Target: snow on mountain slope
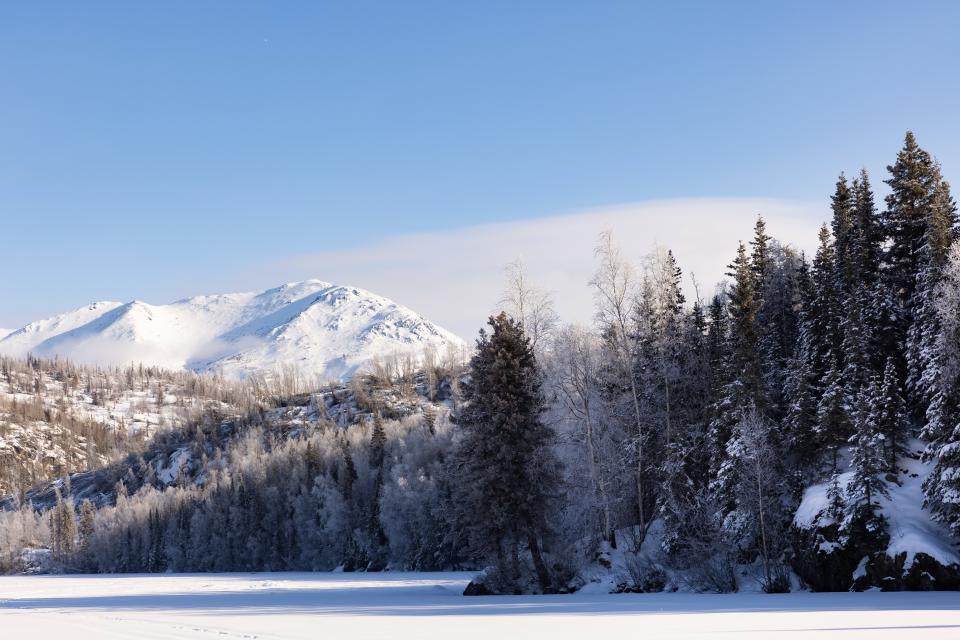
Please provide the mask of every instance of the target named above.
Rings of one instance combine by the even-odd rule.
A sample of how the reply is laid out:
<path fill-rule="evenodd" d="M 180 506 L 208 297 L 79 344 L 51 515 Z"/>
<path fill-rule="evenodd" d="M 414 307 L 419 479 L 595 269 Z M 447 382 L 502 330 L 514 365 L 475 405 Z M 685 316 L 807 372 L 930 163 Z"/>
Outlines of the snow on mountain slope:
<path fill-rule="evenodd" d="M 0 353 L 10 355 L 59 356 L 90 364 L 125 364 L 137 361 L 169 368 L 185 368 L 197 371 L 215 371 L 237 378 L 291 364 L 304 375 L 324 379 L 342 379 L 350 376 L 375 358 L 399 354 L 420 357 L 428 348 L 443 356 L 450 351 L 463 352 L 467 345 L 459 337 L 425 320 L 422 316 L 385 298 L 357 288 L 340 286 L 317 280 L 288 284 L 262 292 L 199 296 L 164 305 L 153 305 L 138 301 L 126 303 L 102 302 L 30 324 L 0 340 Z"/>
<path fill-rule="evenodd" d="M 0 328 L 0 340 L 1 340 L 14 331 L 10 329 Z"/>
<path fill-rule="evenodd" d="M 9 332 L 0 342 L 5 345 L 3 354 L 12 354 L 18 351 L 24 354 L 28 353 L 49 337 L 74 330 L 85 325 L 106 313 L 122 305 L 114 302 L 96 302 L 87 306 L 46 319 L 33 322 L 20 329 Z"/>

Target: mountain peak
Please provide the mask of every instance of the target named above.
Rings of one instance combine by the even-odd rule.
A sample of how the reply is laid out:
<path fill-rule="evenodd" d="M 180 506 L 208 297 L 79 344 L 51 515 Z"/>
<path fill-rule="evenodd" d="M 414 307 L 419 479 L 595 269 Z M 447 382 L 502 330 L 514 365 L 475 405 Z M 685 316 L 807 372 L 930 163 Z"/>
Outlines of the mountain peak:
<path fill-rule="evenodd" d="M 0 334 L 0 353 L 10 355 L 60 356 L 84 363 L 125 365 L 133 362 L 198 371 L 215 371 L 230 377 L 241 378 L 291 365 L 306 376 L 329 380 L 347 379 L 375 358 L 398 354 L 420 357 L 427 351 L 464 353 L 467 345 L 462 339 L 434 324 L 408 308 L 360 288 L 336 285 L 319 279 L 310 279 L 256 292 L 202 295 L 159 306 L 136 300 L 126 303 L 100 302 L 30 324 L 19 330 Z"/>

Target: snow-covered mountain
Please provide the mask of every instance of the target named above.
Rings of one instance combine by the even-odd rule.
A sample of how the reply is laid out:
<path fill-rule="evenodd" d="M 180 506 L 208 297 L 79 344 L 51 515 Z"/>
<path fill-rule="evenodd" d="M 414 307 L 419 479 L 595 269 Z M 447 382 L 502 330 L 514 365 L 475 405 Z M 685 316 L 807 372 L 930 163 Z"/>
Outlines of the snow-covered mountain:
<path fill-rule="evenodd" d="M 419 357 L 429 348 L 441 356 L 451 351 L 465 352 L 465 341 L 432 323 L 410 309 L 362 289 L 336 285 L 313 279 L 258 292 L 200 296 L 164 305 L 153 305 L 138 301 L 126 303 L 100 302 L 50 318 L 36 321 L 0 339 L 0 354 L 19 356 L 58 356 L 89 364 L 128 364 L 132 362 L 199 371 L 218 371 L 229 377 L 241 378 L 255 372 L 265 372 L 292 365 L 305 376 L 329 379 L 346 379 L 374 359 L 398 354 Z"/>

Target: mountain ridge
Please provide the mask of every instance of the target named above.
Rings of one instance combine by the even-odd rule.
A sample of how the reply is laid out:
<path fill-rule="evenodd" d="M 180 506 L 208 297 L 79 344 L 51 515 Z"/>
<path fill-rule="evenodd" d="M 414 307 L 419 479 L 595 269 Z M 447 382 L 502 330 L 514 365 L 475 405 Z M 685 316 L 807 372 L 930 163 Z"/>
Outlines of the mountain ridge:
<path fill-rule="evenodd" d="M 440 355 L 467 350 L 466 342 L 405 306 L 361 288 L 311 279 L 253 292 L 200 295 L 158 305 L 136 300 L 128 302 L 100 301 L 29 324 L 0 337 L 0 354 L 21 357 L 30 354 L 47 357 L 64 357 L 85 364 L 120 364 L 138 363 L 199 372 L 216 372 L 235 379 L 292 366 L 304 375 L 323 380 L 345 380 L 377 358 L 399 355 L 421 359 L 428 350 Z"/>

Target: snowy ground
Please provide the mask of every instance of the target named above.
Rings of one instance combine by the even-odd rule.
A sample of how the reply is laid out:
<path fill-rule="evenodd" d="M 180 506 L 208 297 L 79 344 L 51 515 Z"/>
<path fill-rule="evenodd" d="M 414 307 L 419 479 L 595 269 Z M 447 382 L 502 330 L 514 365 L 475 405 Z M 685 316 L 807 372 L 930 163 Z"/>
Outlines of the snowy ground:
<path fill-rule="evenodd" d="M 141 576 L 34 576 L 0 577 L 0 635 L 5 638 L 159 638 L 381 638 L 447 639 L 452 638 L 610 638 L 614 637 L 677 638 L 960 638 L 960 594 L 952 593 L 735 594 L 731 595 L 669 594 L 578 594 L 569 596 L 511 597 L 462 597 L 461 592 L 471 575 L 462 573 L 317 574 L 313 573 Z"/>

